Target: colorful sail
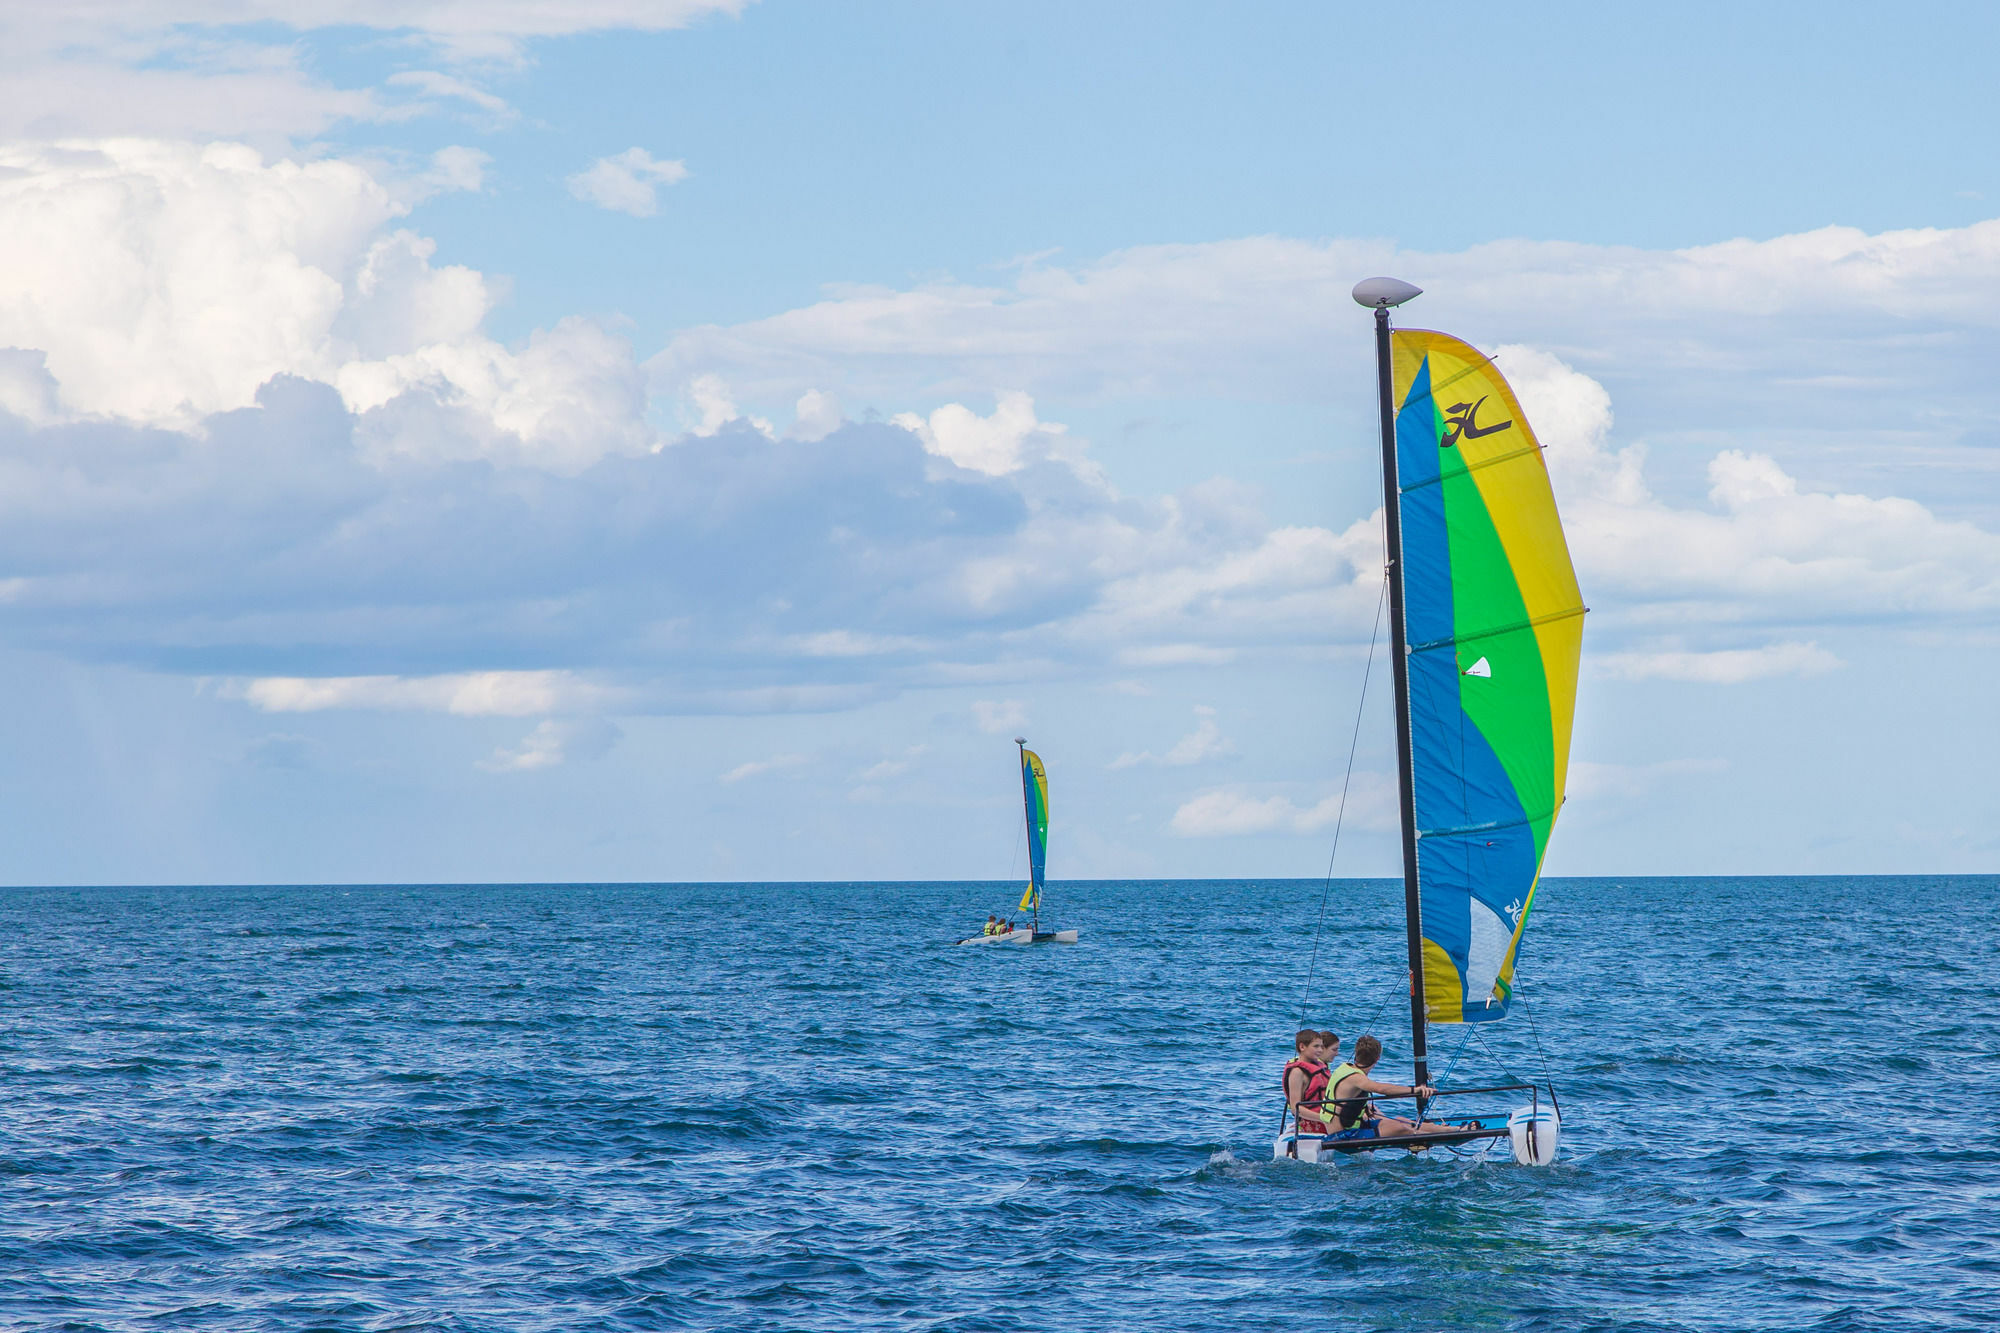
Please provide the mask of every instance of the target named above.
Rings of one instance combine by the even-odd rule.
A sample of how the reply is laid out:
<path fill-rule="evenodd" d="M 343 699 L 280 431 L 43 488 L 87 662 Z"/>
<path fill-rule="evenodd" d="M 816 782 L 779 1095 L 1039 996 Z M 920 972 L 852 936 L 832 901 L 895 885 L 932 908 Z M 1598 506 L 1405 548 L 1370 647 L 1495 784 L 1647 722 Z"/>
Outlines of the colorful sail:
<path fill-rule="evenodd" d="M 1043 886 L 1048 824 L 1048 802 L 1046 777 L 1042 762 L 1034 752 L 1021 748 L 1021 759 L 1029 853 L 1030 879 L 1018 909 L 1022 911 L 1038 910 L 1040 894 Z"/>
<path fill-rule="evenodd" d="M 1503 1018 L 1551 829 L 1564 798 L 1584 611 L 1541 451 L 1517 400 L 1491 360 L 1464 342 L 1436 332 L 1397 329 L 1392 335 L 1396 438 L 1425 997 L 1430 1022 L 1477 1022 Z"/>

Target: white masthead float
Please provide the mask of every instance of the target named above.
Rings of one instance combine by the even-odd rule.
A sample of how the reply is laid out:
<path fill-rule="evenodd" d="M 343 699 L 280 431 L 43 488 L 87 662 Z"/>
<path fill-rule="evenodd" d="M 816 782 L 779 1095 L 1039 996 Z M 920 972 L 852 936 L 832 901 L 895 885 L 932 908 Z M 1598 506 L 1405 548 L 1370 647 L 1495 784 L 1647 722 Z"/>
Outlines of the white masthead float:
<path fill-rule="evenodd" d="M 1015 738 L 1021 764 L 1024 806 L 1029 858 L 1030 878 L 1017 910 L 1031 913 L 1029 927 L 995 934 L 985 934 L 958 940 L 959 945 L 980 945 L 1000 943 L 1077 943 L 1078 930 L 1043 931 L 1038 921 L 1043 889 L 1048 825 L 1048 799 L 1046 773 L 1040 757 L 1025 748 L 1025 738 Z"/>
<path fill-rule="evenodd" d="M 1455 337 L 1423 330 L 1391 330 L 1389 310 L 1421 294 L 1419 288 L 1392 278 L 1370 278 L 1354 287 L 1354 300 L 1375 311 L 1392 672 L 1394 687 L 1414 1086 L 1429 1085 L 1428 1025 L 1494 1022 L 1505 1017 L 1516 995 L 1515 967 L 1551 831 L 1564 796 L 1584 611 L 1541 452 L 1514 392 L 1489 359 Z M 1447 1089 L 1417 1099 L 1419 1132 L 1387 1138 L 1343 1137 L 1341 1122 L 1355 1115 L 1355 1105 L 1308 1104 L 1332 1125 L 1323 1135 L 1281 1126 L 1276 1155 L 1317 1160 L 1322 1153 L 1425 1148 L 1511 1137 L 1517 1160 L 1547 1164 L 1555 1155 L 1560 1125 L 1554 1091 L 1547 1083 Z M 1529 1091 L 1531 1102 L 1507 1114 L 1434 1115 L 1439 1099 Z"/>

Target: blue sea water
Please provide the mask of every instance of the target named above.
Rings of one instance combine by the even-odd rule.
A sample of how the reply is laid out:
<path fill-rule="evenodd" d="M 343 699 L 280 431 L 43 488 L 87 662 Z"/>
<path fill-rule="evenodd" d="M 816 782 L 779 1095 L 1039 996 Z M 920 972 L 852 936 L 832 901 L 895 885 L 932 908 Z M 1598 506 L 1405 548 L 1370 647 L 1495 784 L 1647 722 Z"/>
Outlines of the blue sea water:
<path fill-rule="evenodd" d="M 1320 884 L 1295 882 L 1057 884 L 1049 900 L 1079 946 L 950 948 L 1012 890 L 967 884 L 35 889 L 0 892 L 0 1325 L 52 1329 L 1300 1329 L 1972 1329 L 2000 1324 L 2000 878 L 1550 880 L 1521 973 L 1534 1020 L 1495 1025 L 1459 1056 L 1453 1083 L 1550 1072 L 1566 1112 L 1562 1161 L 1548 1170 L 1445 1154 L 1308 1165 L 1270 1160 L 1280 1067 L 1299 1019 Z M 1335 882 L 1307 1017 L 1346 1036 L 1371 1027 L 1407 1062 L 1398 884 Z M 1438 1066 L 1450 1062 L 1465 1030 L 1435 1029 Z"/>

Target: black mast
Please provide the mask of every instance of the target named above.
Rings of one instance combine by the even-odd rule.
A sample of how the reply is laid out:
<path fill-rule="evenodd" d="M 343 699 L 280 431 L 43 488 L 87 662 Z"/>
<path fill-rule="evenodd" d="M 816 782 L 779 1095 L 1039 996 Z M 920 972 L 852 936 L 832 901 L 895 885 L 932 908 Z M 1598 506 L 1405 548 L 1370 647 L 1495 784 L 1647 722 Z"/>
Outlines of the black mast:
<path fill-rule="evenodd" d="M 1403 576 L 1389 308 L 1419 294 L 1418 289 L 1391 279 L 1370 279 L 1355 288 L 1355 300 L 1375 310 L 1385 530 L 1387 549 L 1393 675 L 1397 732 L 1397 753 L 1409 975 L 1414 1084 L 1429 1083 L 1422 943 L 1423 939 L 1418 871 Z"/>

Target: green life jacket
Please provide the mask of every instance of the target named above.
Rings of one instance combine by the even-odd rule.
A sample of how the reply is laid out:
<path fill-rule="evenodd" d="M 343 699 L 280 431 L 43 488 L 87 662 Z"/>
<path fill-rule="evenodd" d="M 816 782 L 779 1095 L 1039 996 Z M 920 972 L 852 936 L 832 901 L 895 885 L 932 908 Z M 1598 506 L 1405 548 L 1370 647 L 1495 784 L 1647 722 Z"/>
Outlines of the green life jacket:
<path fill-rule="evenodd" d="M 1328 1105 L 1337 1114 L 1339 1127 L 1343 1129 L 1351 1128 L 1370 1117 L 1371 1106 L 1367 1097 L 1362 1096 L 1329 1100 Z M 1342 1063 L 1333 1070 L 1329 1077 L 1326 1096 L 1330 1099 L 1337 1097 L 1339 1087 L 1346 1078 L 1366 1072 L 1352 1063 Z"/>

